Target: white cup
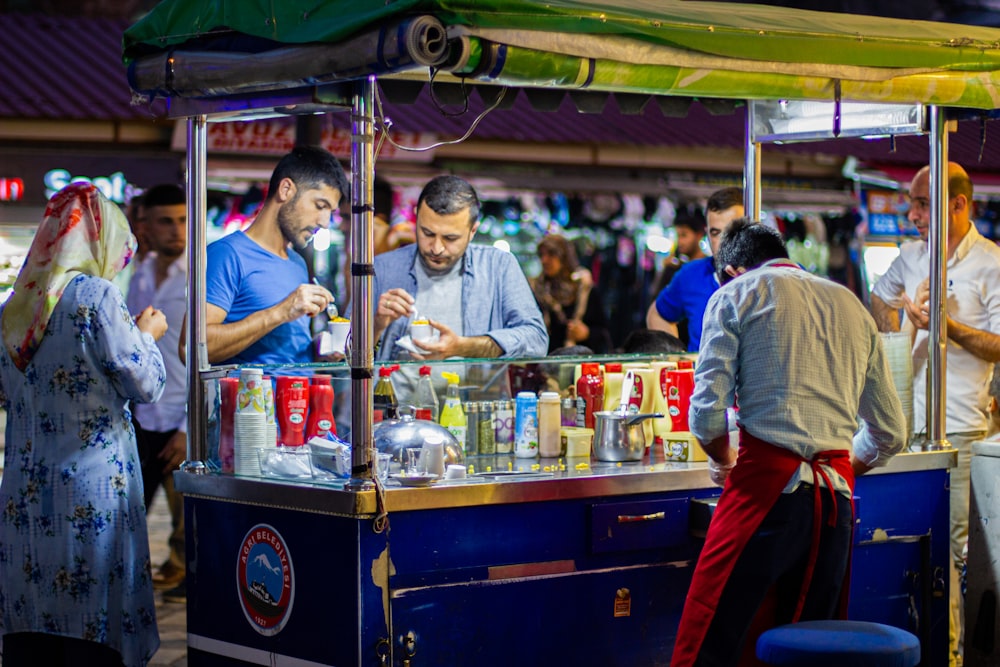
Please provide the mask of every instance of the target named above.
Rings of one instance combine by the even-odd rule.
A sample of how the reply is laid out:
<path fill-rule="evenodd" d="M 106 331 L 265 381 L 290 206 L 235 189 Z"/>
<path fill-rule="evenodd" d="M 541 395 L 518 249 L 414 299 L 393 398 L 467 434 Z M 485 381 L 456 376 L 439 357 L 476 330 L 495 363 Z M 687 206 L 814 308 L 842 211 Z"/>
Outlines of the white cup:
<path fill-rule="evenodd" d="M 424 341 L 434 339 L 438 333 L 427 321 L 419 321 L 410 325 L 410 336 L 412 341 Z"/>
<path fill-rule="evenodd" d="M 327 331 L 323 332 L 320 339 L 320 355 L 325 356 L 337 353 L 342 354 L 346 354 L 346 346 L 351 327 L 350 321 L 329 321 Z"/>
<path fill-rule="evenodd" d="M 436 436 L 426 439 L 424 446 L 422 456 L 427 474 L 431 474 L 441 478 L 445 473 L 444 450 L 444 441 Z"/>
<path fill-rule="evenodd" d="M 448 464 L 445 476 L 446 479 L 462 479 L 466 477 L 466 466 L 457 464 Z"/>

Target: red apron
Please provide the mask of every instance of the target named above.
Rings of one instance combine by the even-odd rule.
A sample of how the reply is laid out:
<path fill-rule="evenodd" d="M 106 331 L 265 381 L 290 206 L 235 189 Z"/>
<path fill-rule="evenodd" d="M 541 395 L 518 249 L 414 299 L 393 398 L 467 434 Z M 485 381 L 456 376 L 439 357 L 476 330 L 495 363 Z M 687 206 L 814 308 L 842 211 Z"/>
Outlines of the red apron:
<path fill-rule="evenodd" d="M 793 620 L 798 621 L 807 594 L 818 552 L 822 518 L 821 488 L 817 480 L 822 477 L 827 485 L 827 492 L 836 493 L 820 463 L 828 464 L 847 480 L 853 495 L 854 477 L 848 450 L 824 451 L 810 461 L 796 453 L 761 440 L 741 429 L 738 464 L 730 473 L 715 511 L 689 589 L 679 626 L 670 667 L 686 667 L 694 664 L 715 612 L 722 591 L 738 558 L 749 540 L 780 496 L 791 477 L 803 461 L 812 466 L 815 501 L 813 529 L 809 558 Z M 850 572 L 848 566 L 842 591 L 841 615 L 846 617 L 846 595 Z M 836 525 L 835 504 L 829 524 Z"/>

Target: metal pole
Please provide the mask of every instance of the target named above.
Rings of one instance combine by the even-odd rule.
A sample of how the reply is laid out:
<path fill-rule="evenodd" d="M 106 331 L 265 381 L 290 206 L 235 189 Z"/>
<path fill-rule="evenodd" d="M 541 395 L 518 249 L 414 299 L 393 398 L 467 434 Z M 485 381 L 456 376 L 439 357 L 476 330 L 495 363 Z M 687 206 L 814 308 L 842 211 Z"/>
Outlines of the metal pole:
<path fill-rule="evenodd" d="M 748 100 L 746 106 L 747 110 L 745 132 L 745 158 L 743 179 L 744 205 L 746 216 L 755 221 L 760 221 L 761 184 L 760 169 L 761 144 L 755 141 L 754 127 L 756 114 L 754 104 Z"/>
<path fill-rule="evenodd" d="M 936 106 L 929 108 L 931 129 L 930 144 L 930 177 L 929 181 L 930 215 L 928 238 L 930 263 L 929 278 L 930 297 L 927 394 L 928 424 L 928 450 L 939 450 L 951 446 L 946 437 L 946 357 L 947 335 L 946 302 L 944 295 L 944 286 L 946 282 L 946 264 L 948 229 L 948 134 L 943 110 Z"/>
<path fill-rule="evenodd" d="M 375 76 L 370 76 L 356 83 L 352 117 L 351 174 L 352 178 L 351 245 L 352 268 L 351 341 L 349 356 L 351 371 L 352 405 L 351 415 L 352 474 L 348 487 L 359 487 L 371 482 L 373 457 L 373 315 L 375 306 L 372 293 L 373 232 L 374 130 L 374 96 Z"/>
<path fill-rule="evenodd" d="M 203 309 L 205 297 L 207 184 L 207 135 L 206 116 L 189 117 L 187 128 L 187 173 L 186 186 L 188 257 L 188 290 L 187 327 L 185 337 L 188 402 L 188 424 L 187 459 L 181 466 L 181 471 L 201 473 L 208 472 L 204 462 L 207 458 L 207 441 L 205 391 L 200 372 L 209 370 L 207 355 L 207 339 Z"/>

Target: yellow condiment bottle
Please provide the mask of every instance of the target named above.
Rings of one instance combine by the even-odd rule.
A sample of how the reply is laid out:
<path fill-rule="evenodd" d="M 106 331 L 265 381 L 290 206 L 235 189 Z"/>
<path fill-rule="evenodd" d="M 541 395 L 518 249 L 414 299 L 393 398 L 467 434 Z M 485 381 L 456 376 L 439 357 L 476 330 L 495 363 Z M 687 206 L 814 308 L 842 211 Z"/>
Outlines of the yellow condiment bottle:
<path fill-rule="evenodd" d="M 460 447 L 465 450 L 467 442 L 467 419 L 459 395 L 459 383 L 460 379 L 457 374 L 449 372 L 442 372 L 442 376 L 448 381 L 445 399 L 440 411 L 439 423 L 454 435 Z M 479 452 L 471 452 L 472 455 Z"/>

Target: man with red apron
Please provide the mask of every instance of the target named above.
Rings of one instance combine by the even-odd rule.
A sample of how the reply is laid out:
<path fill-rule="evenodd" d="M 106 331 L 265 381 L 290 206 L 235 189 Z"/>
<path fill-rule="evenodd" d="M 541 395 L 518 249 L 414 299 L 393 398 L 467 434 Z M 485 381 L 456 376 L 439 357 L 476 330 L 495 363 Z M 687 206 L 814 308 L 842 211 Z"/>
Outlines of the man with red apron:
<path fill-rule="evenodd" d="M 810 274 L 788 261 L 784 245 L 776 231 L 741 218 L 728 226 L 715 259 L 722 287 L 712 298 L 706 312 L 689 418 L 692 430 L 708 454 L 710 475 L 723 490 L 692 579 L 674 646 L 671 667 L 759 664 L 753 656 L 756 636 L 768 628 L 791 622 L 845 615 L 853 517 L 852 499 L 855 475 L 884 464 L 904 446 L 905 422 L 877 329 L 861 302 L 846 288 Z M 727 408 L 737 404 L 740 441 L 738 456 L 729 446 Z"/>

